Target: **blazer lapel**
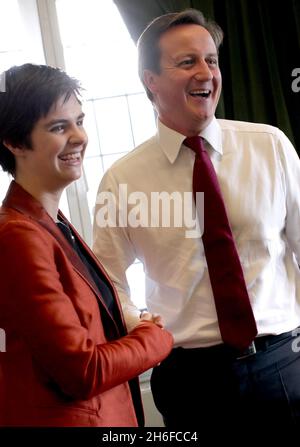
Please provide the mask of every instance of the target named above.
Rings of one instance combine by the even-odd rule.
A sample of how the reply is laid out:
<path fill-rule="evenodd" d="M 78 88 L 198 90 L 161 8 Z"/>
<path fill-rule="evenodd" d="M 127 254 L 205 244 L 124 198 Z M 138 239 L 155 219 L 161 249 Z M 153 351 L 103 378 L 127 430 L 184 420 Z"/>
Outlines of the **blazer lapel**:
<path fill-rule="evenodd" d="M 77 272 L 89 286 L 93 291 L 98 301 L 100 308 L 106 312 L 114 327 L 114 331 L 112 333 L 111 330 L 110 325 L 104 323 L 106 328 L 111 338 L 115 333 L 120 336 L 120 327 L 116 323 L 100 293 L 98 288 L 84 263 L 80 258 L 76 251 L 72 247 L 65 237 L 50 217 L 50 222 L 46 222 L 43 220 L 39 221 L 40 225 L 41 225 L 50 233 L 54 236 L 63 249 L 66 255 L 70 261 Z M 81 239 L 78 234 L 76 234 L 77 242 L 82 240 Z M 61 212 L 61 217 L 63 216 Z"/>
<path fill-rule="evenodd" d="M 105 270 L 105 269 L 89 247 L 81 237 L 78 233 L 76 229 L 68 221 L 68 224 L 76 238 L 77 238 L 78 242 L 84 249 L 88 253 L 91 260 L 99 271 L 100 271 L 103 277 L 105 277 L 106 281 L 110 288 L 113 295 L 118 298 L 118 293 L 113 283 L 108 275 Z M 116 299 L 116 304 L 118 312 L 119 319 L 122 326 L 126 328 L 126 326 L 121 306 L 119 299 Z M 59 209 L 59 216 L 62 221 L 65 222 L 67 221 L 63 214 Z M 128 332 L 125 330 L 124 335 Z"/>
<path fill-rule="evenodd" d="M 19 185 L 14 181 L 12 181 L 6 196 L 2 204 L 6 207 L 12 208 L 31 218 L 45 228 L 56 239 L 63 249 L 73 266 L 80 272 L 82 276 L 86 277 L 86 270 L 83 265 L 76 252 L 72 248 L 66 239 L 56 225 L 52 218 L 48 214 L 41 204 L 28 193 Z M 86 279 L 90 279 L 88 274 Z"/>

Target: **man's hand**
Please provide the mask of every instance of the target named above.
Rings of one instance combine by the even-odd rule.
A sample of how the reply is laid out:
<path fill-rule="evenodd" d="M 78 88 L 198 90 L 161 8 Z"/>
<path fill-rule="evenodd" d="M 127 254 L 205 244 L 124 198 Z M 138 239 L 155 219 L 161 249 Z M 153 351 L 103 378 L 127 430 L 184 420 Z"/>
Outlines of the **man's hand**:
<path fill-rule="evenodd" d="M 163 321 L 161 316 L 157 314 L 152 314 L 146 311 L 142 311 L 144 312 L 141 312 L 140 319 L 142 321 L 151 321 L 158 326 L 162 328 L 163 328 Z"/>

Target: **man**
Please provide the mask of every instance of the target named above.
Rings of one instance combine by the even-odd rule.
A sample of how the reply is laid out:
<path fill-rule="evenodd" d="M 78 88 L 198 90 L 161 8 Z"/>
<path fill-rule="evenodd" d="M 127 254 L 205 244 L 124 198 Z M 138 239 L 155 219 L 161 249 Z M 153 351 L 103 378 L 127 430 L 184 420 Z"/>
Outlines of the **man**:
<path fill-rule="evenodd" d="M 169 357 L 154 369 L 151 381 L 154 400 L 169 427 L 195 426 L 202 428 L 226 426 L 233 435 L 237 426 L 270 429 L 271 425 L 284 430 L 300 423 L 300 387 L 299 374 L 300 360 L 294 339 L 300 322 L 300 275 L 297 263 L 300 259 L 300 164 L 296 152 L 287 138 L 279 129 L 267 125 L 220 120 L 214 117 L 221 90 L 221 75 L 218 63 L 218 49 L 223 37 L 221 29 L 215 24 L 206 21 L 198 10 L 189 10 L 179 13 L 167 14 L 156 19 L 148 26 L 139 39 L 139 75 L 158 114 L 158 134 L 112 165 L 101 182 L 96 208 L 94 251 L 108 270 L 118 290 L 129 327 L 137 323 L 140 314 L 130 299 L 125 270 L 137 258 L 143 262 L 146 275 L 146 301 L 150 312 L 160 314 L 175 338 L 175 347 Z M 178 220 L 178 198 L 188 198 L 192 191 L 204 194 L 204 203 L 196 203 L 200 225 L 192 231 L 185 219 Z M 189 142 L 200 139 L 203 149 L 218 186 L 196 188 L 205 175 Z M 153 203 L 154 192 L 167 193 L 174 199 L 169 228 L 161 224 L 165 216 L 160 217 Z M 116 198 L 109 205 L 116 204 L 115 218 L 104 222 L 104 192 Z M 226 224 L 226 236 L 211 232 L 221 218 Z M 212 257 L 225 272 L 217 286 Z M 231 313 L 231 297 L 234 305 L 232 322 L 224 323 L 222 312 Z M 217 295 L 224 292 L 228 295 L 221 312 Z M 223 218 L 216 210 L 221 195 L 223 206 Z M 210 196 L 213 189 L 218 190 L 218 199 Z M 188 201 L 182 200 L 183 209 L 187 213 Z M 229 291 L 238 284 L 236 294 Z M 226 255 L 229 243 L 232 255 Z M 204 230 L 200 223 L 204 213 Z"/>

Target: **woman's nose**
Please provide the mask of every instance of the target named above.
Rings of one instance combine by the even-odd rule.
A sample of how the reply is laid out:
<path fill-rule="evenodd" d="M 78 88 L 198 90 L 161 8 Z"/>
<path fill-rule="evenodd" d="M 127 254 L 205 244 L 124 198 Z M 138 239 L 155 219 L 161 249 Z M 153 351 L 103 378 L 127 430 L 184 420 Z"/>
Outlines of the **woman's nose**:
<path fill-rule="evenodd" d="M 87 134 L 83 126 L 74 126 L 74 127 L 72 130 L 72 132 L 70 138 L 70 142 L 73 144 L 82 144 L 86 142 L 87 142 Z"/>

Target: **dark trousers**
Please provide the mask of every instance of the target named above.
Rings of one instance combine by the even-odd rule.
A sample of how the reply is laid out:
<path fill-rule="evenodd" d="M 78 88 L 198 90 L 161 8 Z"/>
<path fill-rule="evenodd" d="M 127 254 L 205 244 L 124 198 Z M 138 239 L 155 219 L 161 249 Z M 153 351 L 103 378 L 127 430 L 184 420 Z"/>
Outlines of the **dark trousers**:
<path fill-rule="evenodd" d="M 218 431 L 219 437 L 223 433 L 236 435 L 238 429 L 245 434 L 260 430 L 271 435 L 290 433 L 295 429 L 300 437 L 300 355 L 295 348 L 295 338 L 290 333 L 285 336 L 269 336 L 261 340 L 256 354 L 239 359 L 237 353 L 224 345 L 207 348 L 189 349 L 175 348 L 166 360 L 153 370 L 151 384 L 155 404 L 163 416 L 166 426 L 173 429 L 192 428 L 212 434 Z"/>

